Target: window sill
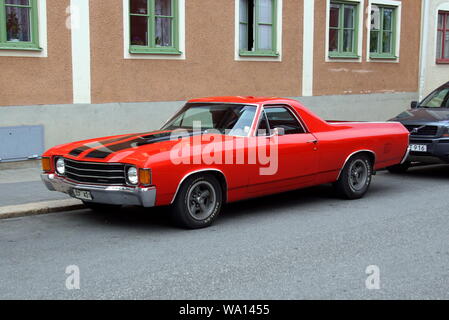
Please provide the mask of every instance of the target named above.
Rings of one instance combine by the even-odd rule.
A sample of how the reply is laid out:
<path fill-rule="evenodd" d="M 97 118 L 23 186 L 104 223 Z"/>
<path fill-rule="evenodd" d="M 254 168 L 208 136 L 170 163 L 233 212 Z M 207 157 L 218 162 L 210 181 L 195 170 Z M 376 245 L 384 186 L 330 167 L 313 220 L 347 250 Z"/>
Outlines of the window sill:
<path fill-rule="evenodd" d="M 374 55 L 370 55 L 369 58 L 373 60 L 396 60 L 400 57 L 395 56 L 391 56 L 387 55 L 389 56 Z"/>
<path fill-rule="evenodd" d="M 449 59 L 437 59 L 436 62 L 436 64 L 449 64 Z"/>
<path fill-rule="evenodd" d="M 333 54 L 329 53 L 328 57 L 330 58 L 328 59 L 360 59 L 360 56 L 356 54 Z"/>
<path fill-rule="evenodd" d="M 9 50 L 26 51 L 34 51 L 39 52 L 43 51 L 43 49 L 38 47 L 22 47 L 14 46 L 0 45 L 0 50 Z"/>
<path fill-rule="evenodd" d="M 272 57 L 276 58 L 279 57 L 279 53 L 275 52 L 256 52 L 244 51 L 240 51 L 239 54 L 239 56 L 244 57 Z"/>
<path fill-rule="evenodd" d="M 180 55 L 183 53 L 182 52 L 174 48 L 167 49 L 149 48 L 142 48 L 130 47 L 129 52 L 131 54 L 150 54 L 169 55 Z"/>

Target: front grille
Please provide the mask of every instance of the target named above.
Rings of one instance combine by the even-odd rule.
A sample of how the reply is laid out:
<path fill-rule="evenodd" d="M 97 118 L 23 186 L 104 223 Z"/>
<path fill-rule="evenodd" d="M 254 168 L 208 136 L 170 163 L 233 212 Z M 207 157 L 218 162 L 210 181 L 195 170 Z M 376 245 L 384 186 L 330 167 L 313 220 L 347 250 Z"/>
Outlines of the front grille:
<path fill-rule="evenodd" d="M 125 164 L 116 164 L 88 162 L 76 161 L 69 159 L 65 159 L 65 175 L 67 178 L 76 182 L 93 184 L 112 185 L 126 185 L 125 168 Z"/>
<path fill-rule="evenodd" d="M 433 136 L 437 135 L 438 129 L 438 127 L 437 126 L 433 126 L 413 125 L 405 125 L 405 126 L 411 133 L 411 135 L 420 136 Z"/>

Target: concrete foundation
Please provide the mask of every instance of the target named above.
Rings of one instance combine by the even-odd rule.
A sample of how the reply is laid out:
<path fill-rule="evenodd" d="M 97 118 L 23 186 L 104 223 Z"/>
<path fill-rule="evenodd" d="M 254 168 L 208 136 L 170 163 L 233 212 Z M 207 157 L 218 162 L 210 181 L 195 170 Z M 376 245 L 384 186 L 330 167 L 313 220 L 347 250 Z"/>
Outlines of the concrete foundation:
<path fill-rule="evenodd" d="M 46 149 L 56 145 L 68 142 L 96 137 L 153 130 L 158 128 L 186 102 L 183 101 L 175 101 L 171 102 L 121 103 L 95 104 L 49 105 L 21 106 L 14 106 L 0 107 L 0 127 L 28 125 L 44 125 L 44 144 Z M 411 100 L 417 100 L 418 92 L 407 92 L 405 93 L 394 93 L 376 94 L 296 97 L 296 99 L 325 119 L 339 120 L 382 121 L 387 120 L 408 108 Z"/>

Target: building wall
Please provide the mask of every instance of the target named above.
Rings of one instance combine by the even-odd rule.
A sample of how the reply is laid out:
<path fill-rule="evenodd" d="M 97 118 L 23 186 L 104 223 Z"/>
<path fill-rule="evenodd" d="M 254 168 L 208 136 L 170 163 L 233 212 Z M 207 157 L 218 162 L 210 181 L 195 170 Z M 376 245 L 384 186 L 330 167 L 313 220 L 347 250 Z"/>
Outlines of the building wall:
<path fill-rule="evenodd" d="M 144 101 L 162 101 L 183 100 L 193 97 L 217 95 L 260 95 L 297 96 L 301 94 L 302 60 L 302 1 L 283 0 L 283 9 L 282 62 L 251 61 L 234 61 L 234 0 L 216 1 L 204 0 L 186 1 L 186 60 L 164 60 L 124 59 L 123 50 L 123 23 L 110 23 L 110 21 L 123 21 L 123 0 L 91 0 L 91 12 L 90 16 L 91 30 L 92 70 L 92 99 L 93 103 Z"/>
<path fill-rule="evenodd" d="M 419 56 L 419 34 L 420 0 L 403 0 L 400 63 L 366 62 L 366 46 L 363 44 L 363 58 L 361 63 L 326 62 L 325 56 L 326 22 L 326 0 L 282 0 L 282 53 L 280 61 L 237 61 L 235 54 L 235 0 L 212 1 L 208 0 L 185 0 L 185 59 L 125 59 L 123 7 L 124 0 L 47 0 L 48 32 L 48 58 L 21 58 L 0 56 L 2 71 L 0 75 L 0 127 L 40 125 L 44 127 L 45 148 L 66 142 L 94 137 L 156 129 L 188 99 L 194 97 L 220 95 L 256 95 L 294 97 L 325 119 L 377 121 L 387 120 L 405 109 L 411 100 L 417 100 Z M 82 28 L 74 30 L 66 28 L 67 17 L 66 8 L 71 3 L 79 6 Z M 305 51 L 303 31 L 307 23 L 315 44 Z M 312 61 L 311 78 L 303 72 L 303 61 Z M 306 91 L 314 96 L 303 97 L 303 81 L 311 81 Z M 72 43 L 73 47 L 73 64 L 76 72 L 72 72 Z M 304 52 L 314 52 L 304 59 Z M 364 29 L 364 44 L 367 37 Z"/>
<path fill-rule="evenodd" d="M 422 92 L 419 94 L 424 97 L 439 86 L 449 81 L 449 64 L 437 64 L 436 61 L 437 24 L 438 14 L 438 10 L 449 11 L 449 1 L 445 0 L 427 0 L 429 3 L 429 13 L 427 23 L 423 28 L 428 36 L 423 38 L 427 40 L 425 44 L 427 51 L 425 55 L 425 60 L 421 63 L 425 64 Z"/>
<path fill-rule="evenodd" d="M 398 92 L 414 92 L 418 91 L 420 34 L 421 0 L 402 0 L 401 34 L 400 41 L 400 54 L 398 62 L 381 62 L 367 61 L 367 30 L 366 26 L 368 0 L 364 0 L 364 7 L 363 34 L 362 57 L 360 62 L 355 61 L 347 62 L 325 62 L 326 34 L 326 0 L 315 1 L 315 23 L 314 68 L 313 91 L 314 95 L 356 94 L 367 93 Z"/>
<path fill-rule="evenodd" d="M 46 12 L 47 18 L 47 57 L 31 57 L 3 56 L 8 53 L 2 51 L 0 58 L 0 66 L 1 70 L 0 79 L 0 106 L 21 105 L 52 104 L 72 103 L 72 87 L 70 31 L 66 26 L 66 9 L 69 5 L 70 0 L 47 0 L 47 8 Z"/>

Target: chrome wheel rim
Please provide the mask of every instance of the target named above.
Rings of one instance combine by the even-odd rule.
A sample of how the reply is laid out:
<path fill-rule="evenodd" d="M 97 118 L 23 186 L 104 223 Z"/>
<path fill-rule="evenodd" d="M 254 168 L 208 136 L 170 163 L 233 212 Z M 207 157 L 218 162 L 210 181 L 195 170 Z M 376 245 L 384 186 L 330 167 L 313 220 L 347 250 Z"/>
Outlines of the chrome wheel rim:
<path fill-rule="evenodd" d="M 366 162 L 362 160 L 358 159 L 352 163 L 349 169 L 349 184 L 352 190 L 357 191 L 361 191 L 366 185 L 368 178 L 368 168 Z"/>
<path fill-rule="evenodd" d="M 187 197 L 188 205 L 188 211 L 191 217 L 197 220 L 203 220 L 209 217 L 213 212 L 216 205 L 217 199 L 215 190 L 212 184 L 207 181 L 198 181 L 189 189 Z"/>

